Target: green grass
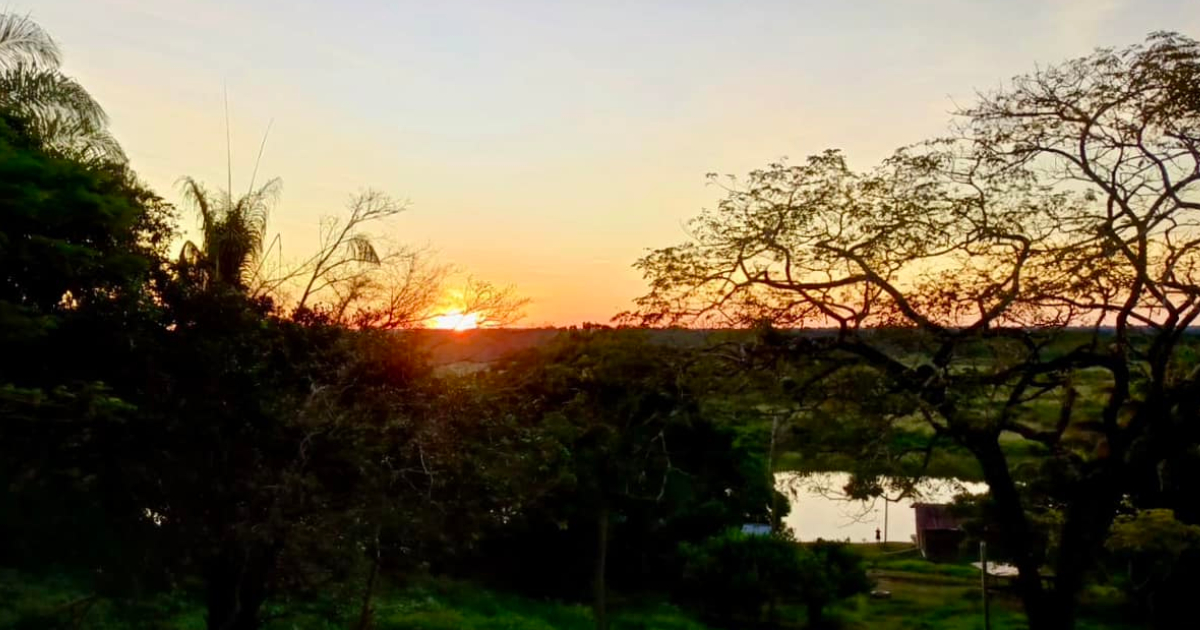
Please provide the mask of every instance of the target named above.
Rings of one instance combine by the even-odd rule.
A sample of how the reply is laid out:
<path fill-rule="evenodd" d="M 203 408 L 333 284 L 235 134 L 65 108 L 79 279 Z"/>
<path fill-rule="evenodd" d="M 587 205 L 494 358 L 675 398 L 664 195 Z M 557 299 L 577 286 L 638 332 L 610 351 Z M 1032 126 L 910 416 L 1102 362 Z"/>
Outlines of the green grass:
<path fill-rule="evenodd" d="M 543 601 L 487 591 L 462 583 L 433 581 L 383 599 L 377 607 L 376 620 L 378 630 L 524 630 L 585 630 L 595 627 L 591 611 L 587 606 L 550 601 Z M 705 626 L 693 620 L 673 606 L 660 605 L 613 611 L 612 627 L 617 630 L 705 630 Z"/>
<path fill-rule="evenodd" d="M 864 595 L 841 604 L 831 614 L 845 630 L 925 630 L 974 630 L 983 628 L 979 570 L 967 564 L 934 563 L 917 556 L 902 553 L 909 545 L 894 543 L 884 546 L 871 544 L 853 545 L 861 555 L 877 588 L 889 591 L 892 597 L 885 599 L 872 599 Z M 1111 587 L 1088 587 L 1080 599 L 1080 618 L 1076 626 L 1077 630 L 1131 630 L 1142 626 L 1122 619 L 1125 615 L 1120 594 Z M 1012 591 L 999 584 L 991 589 L 991 628 L 998 630 L 1024 630 L 1027 626 L 1020 601 Z"/>
<path fill-rule="evenodd" d="M 466 583 L 426 579 L 404 589 L 385 588 L 374 601 L 374 629 L 379 630 L 589 630 L 595 626 L 589 607 L 491 592 Z M 100 598 L 95 599 L 75 581 L 61 576 L 37 577 L 0 569 L 0 630 L 40 630 L 54 628 L 78 628 L 82 630 L 125 630 L 132 627 L 153 630 L 204 630 L 206 617 L 197 599 L 180 594 L 160 594 L 131 604 Z M 330 599 L 307 603 L 272 603 L 265 607 L 264 616 L 273 619 L 263 627 L 267 630 L 346 630 L 359 617 L 356 598 Z M 613 630 L 708 630 L 705 626 L 671 605 L 616 606 L 611 618 Z"/>
<path fill-rule="evenodd" d="M 934 582 L 921 579 L 924 573 L 894 573 L 889 571 L 874 574 L 879 588 L 891 591 L 889 599 L 873 599 L 862 596 L 841 605 L 832 614 L 845 630 L 978 630 L 983 628 L 983 609 L 977 575 L 971 580 L 940 577 Z M 1019 600 L 1010 592 L 992 591 L 990 604 L 992 628 L 996 630 L 1023 630 L 1028 627 Z M 1121 620 L 1121 615 L 1107 609 L 1087 605 L 1086 597 L 1076 626 L 1077 630 L 1133 630 L 1144 625 Z"/>
<path fill-rule="evenodd" d="M 877 599 L 861 596 L 834 606 L 827 615 L 845 630 L 973 630 L 983 628 L 977 571 L 969 566 L 934 563 L 892 552 L 903 550 L 904 544 L 858 546 L 878 587 L 892 592 L 889 599 Z M 468 583 L 426 579 L 402 588 L 384 588 L 375 600 L 375 630 L 589 630 L 595 626 L 587 606 L 489 591 Z M 152 630 L 204 630 L 204 613 L 197 600 L 175 594 L 154 596 L 132 605 L 101 599 L 95 601 L 77 626 L 73 624 L 67 606 L 90 596 L 71 580 L 59 576 L 37 577 L 0 570 L 0 629 L 24 630 L 77 627 L 81 630 L 124 630 L 131 627 Z M 274 603 L 266 612 L 275 618 L 265 626 L 266 630 L 346 630 L 357 617 L 357 601 L 349 597 L 308 603 Z M 617 601 L 612 619 L 613 630 L 707 630 L 706 626 L 679 609 L 666 605 L 643 605 Z M 1117 593 L 1096 587 L 1084 592 L 1079 630 L 1130 630 L 1138 625 L 1121 623 Z M 1027 628 L 1019 601 L 1009 592 L 995 591 L 992 597 L 992 629 L 1021 630 Z M 796 629 L 804 627 L 805 612 L 801 607 L 784 606 L 779 609 L 781 628 Z"/>
<path fill-rule="evenodd" d="M 205 624 L 203 613 L 190 598 L 173 595 L 161 595 L 134 602 L 121 602 L 99 597 L 81 588 L 78 581 L 61 575 L 36 577 L 0 568 L 0 629 L 25 630 L 60 628 L 76 628 L 92 630 L 125 630 L 129 628 L 144 628 L 148 630 L 204 630 Z"/>
<path fill-rule="evenodd" d="M 983 627 L 982 606 L 977 586 L 969 582 L 947 583 L 940 581 L 933 583 L 900 577 L 887 578 L 876 576 L 878 587 L 892 593 L 888 599 L 873 599 L 862 596 L 844 604 L 834 611 L 834 616 L 846 630 L 868 629 L 875 630 L 975 630 Z M 1014 630 L 1028 628 L 1015 601 L 993 601 L 991 620 L 991 627 L 997 630 Z"/>
<path fill-rule="evenodd" d="M 875 570 L 881 572 L 935 576 L 940 576 L 972 580 L 979 580 L 979 570 L 974 567 L 955 564 L 943 564 L 933 563 L 918 558 L 914 559 L 881 560 L 872 565 Z"/>

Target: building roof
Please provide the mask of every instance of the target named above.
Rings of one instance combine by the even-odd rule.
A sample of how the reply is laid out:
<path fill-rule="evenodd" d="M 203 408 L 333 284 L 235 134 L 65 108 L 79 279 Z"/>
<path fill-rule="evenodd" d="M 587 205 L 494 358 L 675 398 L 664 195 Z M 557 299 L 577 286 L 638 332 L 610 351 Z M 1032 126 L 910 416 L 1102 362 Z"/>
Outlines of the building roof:
<path fill-rule="evenodd" d="M 749 523 L 741 525 L 741 533 L 753 536 L 769 536 L 771 533 L 771 526 L 768 524 L 762 524 Z"/>
<path fill-rule="evenodd" d="M 917 503 L 912 506 L 915 510 L 916 526 L 917 531 L 932 530 L 954 530 L 961 529 L 961 520 L 951 513 L 947 504 Z"/>

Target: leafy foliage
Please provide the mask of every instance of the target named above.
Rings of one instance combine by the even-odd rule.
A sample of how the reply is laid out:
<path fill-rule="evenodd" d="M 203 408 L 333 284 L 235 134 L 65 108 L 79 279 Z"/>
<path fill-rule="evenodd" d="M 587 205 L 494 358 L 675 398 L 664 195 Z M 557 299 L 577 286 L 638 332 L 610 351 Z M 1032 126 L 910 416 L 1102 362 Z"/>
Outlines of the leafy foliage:
<path fill-rule="evenodd" d="M 732 529 L 697 543 L 683 543 L 680 550 L 685 560 L 683 588 L 685 599 L 714 618 L 732 621 L 740 617 L 756 621 L 762 616 L 764 607 L 771 602 L 777 602 L 798 594 L 804 571 L 802 551 L 794 541 L 774 536 L 751 536 Z"/>
<path fill-rule="evenodd" d="M 0 507 L 5 514 L 0 554 L 7 563 L 25 565 L 55 561 L 110 568 L 99 588 L 113 588 L 145 559 L 129 550 L 144 532 L 140 518 L 111 518 L 114 509 L 126 517 L 140 510 L 126 501 L 114 506 L 108 499 L 121 491 L 121 470 L 132 463 L 124 430 L 136 413 L 129 381 L 140 381 L 139 347 L 155 308 L 151 287 L 163 277 L 162 251 L 171 234 L 171 208 L 136 184 L 123 166 L 79 164 L 47 149 L 21 120 L 5 119 L 0 125 L 0 251 L 0 369 L 0 484 L 6 489 Z"/>
<path fill-rule="evenodd" d="M 701 411 L 692 373 L 701 358 L 686 349 L 653 343 L 642 332 L 598 329 L 563 333 L 545 348 L 521 354 L 487 377 L 487 389 L 504 394 L 493 404 L 515 419 L 525 446 L 513 447 L 539 454 L 525 463 L 519 503 L 515 499 L 506 526 L 485 544 L 485 563 L 498 568 L 503 583 L 531 591 L 580 598 L 589 584 L 605 592 L 609 581 L 615 590 L 666 590 L 682 566 L 676 550 L 680 541 L 699 540 L 730 526 L 766 520 L 774 491 L 759 444 L 742 442 L 733 427 L 723 426 Z"/>
<path fill-rule="evenodd" d="M 861 558 L 846 544 L 823 541 L 805 547 L 807 554 L 803 563 L 803 576 L 800 598 L 807 608 L 810 626 L 823 624 L 825 608 L 836 602 L 869 591 L 872 585 L 866 575 Z"/>
<path fill-rule="evenodd" d="M 1200 526 L 1181 523 L 1169 509 L 1150 509 L 1117 518 L 1106 546 L 1121 560 L 1127 562 L 1128 571 L 1126 588 L 1146 613 L 1155 627 L 1167 628 L 1175 625 L 1192 610 L 1194 594 L 1200 583 L 1200 570 L 1196 569 L 1200 557 Z"/>
<path fill-rule="evenodd" d="M 0 263 L 6 271 L 0 277 L 0 312 L 7 318 L 19 318 L 27 324 L 8 319 L 4 330 L 18 331 L 40 318 L 65 315 L 75 308 L 139 291 L 154 264 L 148 260 L 169 236 L 165 204 L 133 183 L 129 174 L 119 167 L 91 169 L 49 153 L 20 120 L 0 119 L 0 208 L 5 218 L 0 236 Z"/>
<path fill-rule="evenodd" d="M 848 546 L 840 543 L 820 542 L 803 546 L 785 537 L 748 535 L 736 530 L 729 530 L 696 544 L 683 543 L 681 551 L 685 559 L 684 593 L 687 600 L 716 619 L 728 623 L 742 618 L 757 623 L 769 603 L 773 611 L 779 604 L 800 603 L 806 606 L 810 626 L 818 626 L 824 621 L 823 611 L 833 603 L 867 591 L 870 586 L 862 561 Z"/>

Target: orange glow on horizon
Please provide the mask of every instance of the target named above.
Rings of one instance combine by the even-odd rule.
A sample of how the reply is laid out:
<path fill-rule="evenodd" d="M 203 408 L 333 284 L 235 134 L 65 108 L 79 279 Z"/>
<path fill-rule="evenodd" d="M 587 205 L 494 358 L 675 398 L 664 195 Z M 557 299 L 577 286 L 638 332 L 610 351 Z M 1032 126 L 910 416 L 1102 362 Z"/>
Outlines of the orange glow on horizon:
<path fill-rule="evenodd" d="M 459 311 L 451 311 L 443 315 L 434 316 L 432 319 L 432 327 L 438 329 L 461 331 L 474 329 L 478 328 L 480 322 L 478 313 L 463 313 Z"/>

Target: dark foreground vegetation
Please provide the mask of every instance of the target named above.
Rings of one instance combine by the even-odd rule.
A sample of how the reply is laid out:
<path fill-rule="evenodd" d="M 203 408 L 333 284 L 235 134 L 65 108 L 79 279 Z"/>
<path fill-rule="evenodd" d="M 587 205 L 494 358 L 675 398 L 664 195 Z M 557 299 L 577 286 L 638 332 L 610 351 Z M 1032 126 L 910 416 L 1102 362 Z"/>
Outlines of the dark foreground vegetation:
<path fill-rule="evenodd" d="M 401 333 L 426 321 L 446 272 L 411 250 L 382 251 L 370 232 L 404 208 L 381 192 L 363 192 L 323 225 L 321 245 L 290 267 L 273 268 L 267 218 L 279 183 L 250 185 L 241 197 L 184 179 L 185 214 L 137 181 L 88 93 L 61 73 L 55 45 L 29 19 L 3 14 L 0 19 L 0 563 L 0 625 L 27 628 L 427 628 L 978 627 L 981 604 L 973 569 L 829 542 L 797 544 L 779 527 L 788 501 L 774 489 L 773 470 L 838 468 L 853 473 L 850 496 L 905 498 L 921 477 L 938 471 L 985 480 L 989 493 L 959 498 L 969 548 L 983 541 L 1021 573 L 994 595 L 996 628 L 1177 627 L 1200 580 L 1200 365 L 1191 333 L 1200 302 L 1200 45 L 1173 33 L 1040 70 L 962 112 L 952 136 L 901 150 L 874 171 L 852 172 L 836 151 L 754 172 L 693 224 L 689 243 L 654 251 L 638 263 L 651 287 L 625 322 L 742 329 L 705 335 L 588 325 L 459 370 L 439 369 L 426 336 Z M 522 307 L 510 289 L 473 282 L 464 309 L 502 324 Z M 195 218 L 201 237 L 179 247 L 178 223 Z M 743 534 L 743 524 L 766 525 L 766 535 Z"/>
<path fill-rule="evenodd" d="M 982 627 L 983 608 L 977 571 L 970 566 L 930 563 L 892 546 L 882 555 L 874 545 L 856 547 L 864 557 L 870 579 L 892 595 L 884 600 L 860 595 L 840 601 L 823 612 L 824 625 L 845 630 L 974 629 Z M 409 580 L 406 585 L 381 584 L 374 605 L 373 627 L 384 629 L 433 630 L 591 629 L 596 626 L 591 607 L 568 601 L 531 597 L 487 589 L 468 582 L 425 578 Z M 200 601 L 179 589 L 132 600 L 97 596 L 88 581 L 7 571 L 0 574 L 0 627 L 27 628 L 79 627 L 94 628 L 157 628 L 163 630 L 200 630 L 206 627 L 206 613 Z M 303 600 L 282 598 L 263 607 L 263 628 L 268 630 L 353 628 L 358 621 L 359 601 L 353 589 L 331 588 L 319 598 Z M 685 609 L 630 596 L 613 613 L 610 627 L 620 629 L 704 630 L 725 626 L 707 624 Z M 1127 630 L 1145 626 L 1112 587 L 1092 586 L 1080 596 L 1086 613 L 1076 626 L 1086 630 Z M 991 620 L 993 628 L 1011 630 L 1027 628 L 1019 599 L 1002 585 L 991 589 Z M 805 628 L 807 622 L 805 605 L 785 604 L 777 608 L 778 621 L 770 624 L 741 619 L 733 627 Z"/>

